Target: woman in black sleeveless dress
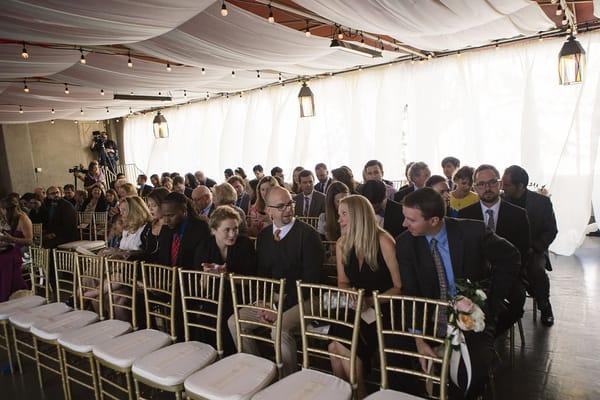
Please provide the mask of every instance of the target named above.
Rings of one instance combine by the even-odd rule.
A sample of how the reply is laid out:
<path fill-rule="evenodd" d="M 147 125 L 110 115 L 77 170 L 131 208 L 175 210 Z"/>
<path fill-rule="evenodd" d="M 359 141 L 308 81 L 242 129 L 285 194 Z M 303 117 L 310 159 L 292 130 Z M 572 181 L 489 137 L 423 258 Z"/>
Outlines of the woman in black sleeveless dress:
<path fill-rule="evenodd" d="M 339 208 L 339 219 L 342 235 L 336 246 L 336 251 L 338 283 L 339 288 L 349 288 L 364 289 L 363 304 L 363 313 L 373 306 L 372 292 L 376 290 L 381 293 L 392 294 L 400 294 L 401 283 L 398 263 L 396 257 L 394 239 L 378 225 L 373 208 L 365 197 L 358 195 L 352 195 L 341 200 Z M 362 398 L 366 395 L 364 378 L 370 367 L 370 361 L 378 345 L 376 327 L 374 320 L 368 323 L 362 318 L 361 323 L 356 365 L 358 385 L 358 398 Z M 338 358 L 331 357 L 332 368 L 335 375 L 344 379 L 349 380 L 350 364 Z M 329 352 L 350 356 L 350 349 L 338 342 L 332 342 L 329 346 Z M 351 330 L 335 325 L 331 327 L 330 334 L 340 337 L 350 338 L 352 334 Z M 386 313 L 386 306 L 382 311 Z"/>

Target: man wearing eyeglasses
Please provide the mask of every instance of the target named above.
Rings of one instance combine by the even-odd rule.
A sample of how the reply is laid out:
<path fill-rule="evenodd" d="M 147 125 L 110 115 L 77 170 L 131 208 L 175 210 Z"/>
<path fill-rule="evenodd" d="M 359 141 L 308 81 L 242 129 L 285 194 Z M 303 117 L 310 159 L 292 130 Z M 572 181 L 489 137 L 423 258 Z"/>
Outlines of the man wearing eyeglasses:
<path fill-rule="evenodd" d="M 274 223 L 266 227 L 258 234 L 256 245 L 258 276 L 276 279 L 286 278 L 284 306 L 281 331 L 281 351 L 283 363 L 283 373 L 285 377 L 296 370 L 296 342 L 292 334 L 299 329 L 300 322 L 296 283 L 297 279 L 307 283 L 318 283 L 320 279 L 320 270 L 324 260 L 324 249 L 317 231 L 307 224 L 294 218 L 294 203 L 289 191 L 280 187 L 273 187 L 269 192 L 266 198 L 266 211 Z M 256 319 L 266 323 L 273 323 L 275 319 L 275 313 L 250 313 L 243 318 Z M 258 351 L 256 344 L 251 340 L 244 339 L 243 350 L 257 355 Z M 229 327 L 235 338 L 235 325 L 230 320 Z"/>
<path fill-rule="evenodd" d="M 499 172 L 493 165 L 483 164 L 474 171 L 474 188 L 480 198 L 479 202 L 459 210 L 459 218 L 471 219 L 483 221 L 488 228 L 511 243 L 519 250 L 521 257 L 521 277 L 523 277 L 524 266 L 530 250 L 530 233 L 527 212 L 523 209 L 501 199 L 500 192 L 502 185 Z M 525 299 L 525 291 L 523 282 L 520 278 L 515 283 L 507 300 L 507 310 L 498 316 L 497 334 L 502 333 L 511 327 L 522 316 Z"/>

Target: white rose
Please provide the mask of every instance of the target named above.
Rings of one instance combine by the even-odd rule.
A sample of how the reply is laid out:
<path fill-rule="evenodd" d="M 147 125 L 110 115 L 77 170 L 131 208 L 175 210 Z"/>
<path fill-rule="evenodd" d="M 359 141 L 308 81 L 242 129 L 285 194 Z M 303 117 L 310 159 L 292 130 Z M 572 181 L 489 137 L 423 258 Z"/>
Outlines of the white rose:
<path fill-rule="evenodd" d="M 482 289 L 477 289 L 476 291 L 476 295 L 483 301 L 485 301 L 487 299 L 487 295 L 485 293 Z"/>
<path fill-rule="evenodd" d="M 474 309 L 470 315 L 474 323 L 473 331 L 478 332 L 482 332 L 485 328 L 485 315 L 483 311 L 476 305 L 474 305 Z"/>

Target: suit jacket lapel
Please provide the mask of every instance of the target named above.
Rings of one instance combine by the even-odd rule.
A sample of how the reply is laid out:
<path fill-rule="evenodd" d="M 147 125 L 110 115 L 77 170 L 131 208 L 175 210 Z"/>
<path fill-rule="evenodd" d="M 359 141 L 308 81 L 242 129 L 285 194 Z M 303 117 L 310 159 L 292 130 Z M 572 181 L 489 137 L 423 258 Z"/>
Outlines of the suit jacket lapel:
<path fill-rule="evenodd" d="M 463 263 L 464 251 L 463 240 L 461 232 L 457 228 L 454 221 L 447 219 L 445 220 L 451 259 L 452 263 L 452 267 L 456 278 L 464 278 L 464 267 Z"/>

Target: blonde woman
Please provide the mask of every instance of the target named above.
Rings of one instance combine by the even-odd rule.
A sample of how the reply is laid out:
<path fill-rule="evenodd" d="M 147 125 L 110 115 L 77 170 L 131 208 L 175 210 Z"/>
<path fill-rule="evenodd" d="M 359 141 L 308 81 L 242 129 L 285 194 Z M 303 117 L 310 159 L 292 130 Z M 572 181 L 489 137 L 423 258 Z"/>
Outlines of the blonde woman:
<path fill-rule="evenodd" d="M 132 251 L 138 251 L 142 249 L 142 241 L 141 236 L 146 224 L 152 220 L 152 217 L 148 208 L 142 199 L 138 196 L 129 196 L 131 197 L 126 197 L 120 201 L 119 206 L 121 216 L 124 222 L 124 227 L 119 247 L 121 250 Z"/>
<path fill-rule="evenodd" d="M 363 312 L 373 306 L 372 290 L 388 294 L 400 294 L 401 282 L 398 263 L 396 257 L 394 239 L 378 225 L 372 205 L 365 197 L 358 195 L 351 195 L 340 200 L 338 211 L 341 236 L 336 243 L 336 257 L 338 284 L 339 288 L 360 288 L 365 290 Z M 366 395 L 364 378 L 370 368 L 370 361 L 377 348 L 377 338 L 375 322 L 369 324 L 361 319 L 360 338 L 357 352 L 358 356 L 357 362 L 358 398 L 362 398 Z M 331 357 L 331 363 L 334 374 L 348 381 L 350 374 L 350 363 L 337 358 Z M 328 347 L 331 352 L 343 355 L 350 356 L 350 349 L 338 342 L 331 342 Z M 333 325 L 330 334 L 337 336 L 350 338 L 352 333 L 349 329 Z"/>
<path fill-rule="evenodd" d="M 271 220 L 265 211 L 265 199 L 270 189 L 279 185 L 277 180 L 271 176 L 263 176 L 257 185 L 256 196 L 256 200 L 249 210 L 249 224 L 248 231 L 250 236 L 256 237 L 261 230 L 267 225 L 271 224 Z"/>
<path fill-rule="evenodd" d="M 237 198 L 237 192 L 231 184 L 224 182 L 224 183 L 217 185 L 212 188 L 213 194 L 213 201 L 216 207 L 223 206 L 229 206 L 239 213 L 240 219 L 239 231 L 241 235 L 247 236 L 248 230 L 246 219 L 246 214 L 240 207 L 236 206 Z"/>

